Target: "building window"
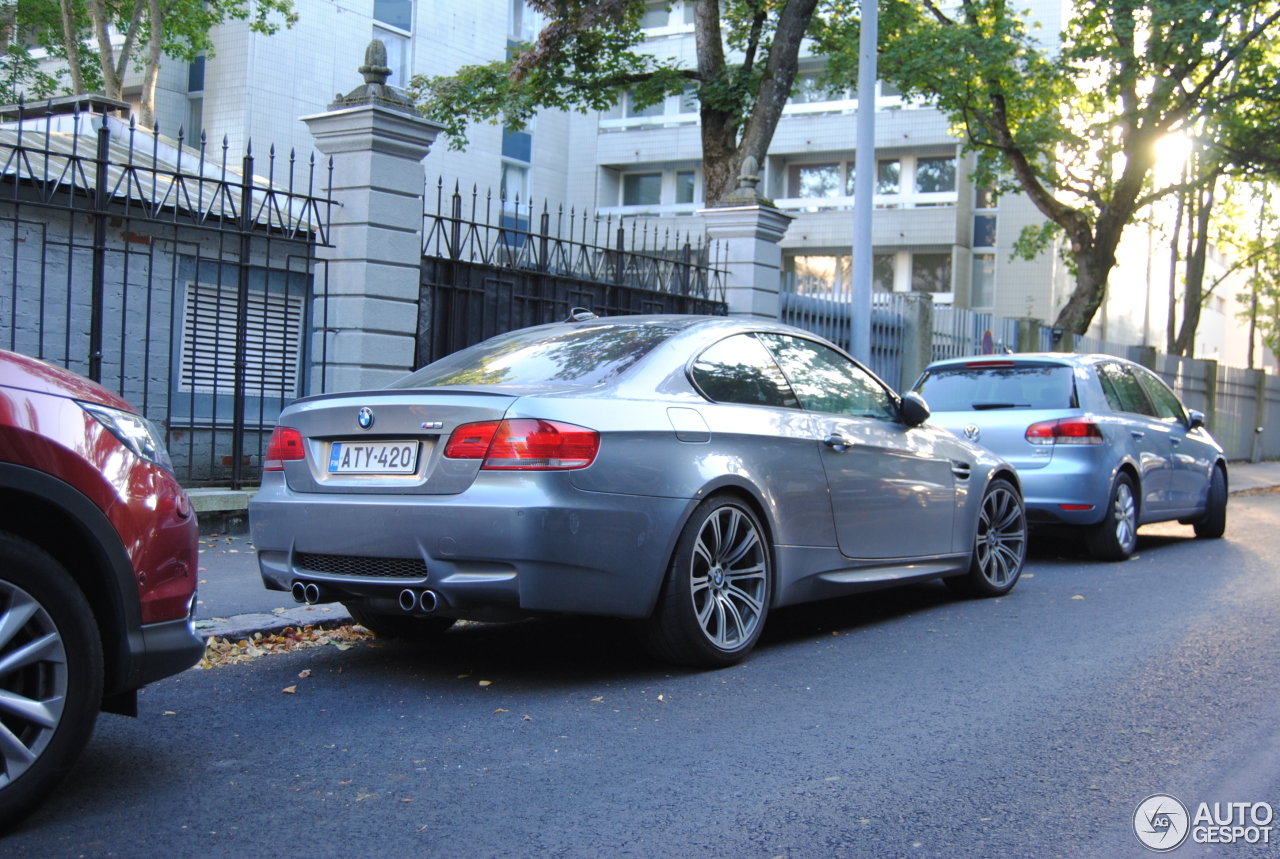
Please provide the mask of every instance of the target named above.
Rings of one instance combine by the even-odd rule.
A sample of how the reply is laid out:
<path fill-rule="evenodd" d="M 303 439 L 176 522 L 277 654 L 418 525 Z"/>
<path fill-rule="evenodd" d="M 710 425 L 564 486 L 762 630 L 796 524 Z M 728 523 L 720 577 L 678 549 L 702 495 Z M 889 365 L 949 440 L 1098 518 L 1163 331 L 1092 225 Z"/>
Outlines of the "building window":
<path fill-rule="evenodd" d="M 700 104 L 696 88 L 694 87 L 687 87 L 682 93 L 680 97 L 680 113 L 684 114 L 700 112 Z"/>
<path fill-rule="evenodd" d="M 997 209 L 997 203 L 996 195 L 993 189 L 977 187 L 975 190 L 975 200 L 974 205 L 976 209 Z"/>
<path fill-rule="evenodd" d="M 373 18 L 378 21 L 404 31 L 413 31 L 413 0 L 374 0 Z"/>
<path fill-rule="evenodd" d="M 206 56 L 198 56 L 189 64 L 188 73 L 188 80 L 187 93 L 193 93 L 202 92 L 205 87 Z"/>
<path fill-rule="evenodd" d="M 670 10 L 667 2 L 647 4 L 641 20 L 641 29 L 653 29 L 667 27 L 670 22 Z"/>
<path fill-rule="evenodd" d="M 623 175 L 623 206 L 660 205 L 662 194 L 662 172 L 654 173 L 637 173 Z"/>
<path fill-rule="evenodd" d="M 994 306 L 995 284 L 996 255 L 992 253 L 975 253 L 973 257 L 970 304 L 971 308 L 988 308 Z"/>
<path fill-rule="evenodd" d="M 974 248 L 996 248 L 996 227 L 997 219 L 995 215 L 975 215 L 974 220 L 974 231 L 972 244 Z"/>
<path fill-rule="evenodd" d="M 685 0 L 683 4 L 682 17 L 684 25 L 691 25 L 695 23 L 696 4 L 696 0 Z"/>
<path fill-rule="evenodd" d="M 200 143 L 200 138 L 203 131 L 203 98 L 198 96 L 188 99 L 187 120 L 183 134 L 186 145 L 199 147 Z"/>
<path fill-rule="evenodd" d="M 665 110 L 665 100 L 660 100 L 656 103 L 641 107 L 637 106 L 634 93 L 626 92 L 624 100 L 624 117 L 629 118 L 651 117 L 664 115 Z"/>
<path fill-rule="evenodd" d="M 912 255 L 912 269 L 911 290 L 915 292 L 940 293 L 948 293 L 952 291 L 952 261 L 950 253 L 917 253 Z"/>
<path fill-rule="evenodd" d="M 283 288 L 282 273 L 253 270 L 247 308 L 247 349 L 244 355 L 246 389 L 291 398 L 295 396 L 298 388 L 304 290 Z M 233 279 L 231 285 L 201 282 L 186 284 L 183 312 L 183 329 L 177 391 L 184 393 L 234 395 L 238 293 Z M 203 273 L 217 275 L 212 267 L 202 264 Z M 264 288 L 263 282 L 269 276 L 273 288 Z"/>
<path fill-rule="evenodd" d="M 916 193 L 953 193 L 956 189 L 956 159 L 952 157 L 923 157 L 917 159 L 916 170 Z"/>
<path fill-rule="evenodd" d="M 840 178 L 841 164 L 806 164 L 790 166 L 792 196 L 799 198 L 824 198 L 841 196 L 841 185 Z"/>
<path fill-rule="evenodd" d="M 788 267 L 795 277 L 795 290 L 798 294 L 817 295 L 827 295 L 844 294 L 848 292 L 850 265 L 850 255 L 797 255 L 790 258 Z"/>
<path fill-rule="evenodd" d="M 884 195 L 899 194 L 901 190 L 901 162 L 895 158 L 891 160 L 882 160 L 878 162 L 877 175 L 876 193 Z"/>
<path fill-rule="evenodd" d="M 695 202 L 696 190 L 696 175 L 695 171 L 678 171 L 676 174 L 676 204 L 690 204 Z"/>
<path fill-rule="evenodd" d="M 894 292 L 896 277 L 896 254 L 873 254 L 873 292 Z"/>
<path fill-rule="evenodd" d="M 542 19 L 540 14 L 526 5 L 526 0 L 509 0 L 508 40 L 518 43 L 532 43 L 541 29 Z"/>
<path fill-rule="evenodd" d="M 388 85 L 404 88 L 407 84 L 409 73 L 409 59 L 410 37 L 381 27 L 375 26 L 373 30 L 373 37 L 382 41 L 386 48 L 388 59 L 387 65 L 392 71 L 387 81 Z"/>
<path fill-rule="evenodd" d="M 529 166 L 503 160 L 500 187 L 500 200 L 512 202 L 516 200 L 527 201 L 529 197 L 528 183 L 529 177 Z"/>
<path fill-rule="evenodd" d="M 806 104 L 819 103 L 843 100 L 847 98 L 847 92 L 839 86 L 821 83 L 821 73 L 817 72 L 799 74 L 794 80 L 788 103 L 795 104 Z"/>

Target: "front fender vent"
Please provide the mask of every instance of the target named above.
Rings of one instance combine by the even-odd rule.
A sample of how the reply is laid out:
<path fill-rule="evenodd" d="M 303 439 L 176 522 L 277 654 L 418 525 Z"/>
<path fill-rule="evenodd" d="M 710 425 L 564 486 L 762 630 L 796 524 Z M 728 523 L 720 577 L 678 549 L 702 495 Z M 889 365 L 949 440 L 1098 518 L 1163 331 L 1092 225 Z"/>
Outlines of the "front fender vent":
<path fill-rule="evenodd" d="M 300 571 L 342 576 L 403 578 L 421 579 L 427 577 L 428 573 L 426 563 L 419 558 L 392 558 L 296 553 L 294 557 L 295 567 Z"/>

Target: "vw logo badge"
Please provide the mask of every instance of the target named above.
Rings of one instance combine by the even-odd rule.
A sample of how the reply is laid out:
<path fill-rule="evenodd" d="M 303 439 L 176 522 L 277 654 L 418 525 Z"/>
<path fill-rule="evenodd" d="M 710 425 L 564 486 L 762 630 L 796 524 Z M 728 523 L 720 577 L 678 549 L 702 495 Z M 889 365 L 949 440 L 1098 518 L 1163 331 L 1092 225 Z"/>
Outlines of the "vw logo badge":
<path fill-rule="evenodd" d="M 374 424 L 374 415 L 371 409 L 367 407 L 364 407 L 359 410 L 357 418 L 358 423 L 361 428 L 367 430 Z"/>
<path fill-rule="evenodd" d="M 968 439 L 976 442 L 980 439 L 981 432 L 979 427 L 973 424 L 969 424 L 964 429 L 964 434 Z"/>

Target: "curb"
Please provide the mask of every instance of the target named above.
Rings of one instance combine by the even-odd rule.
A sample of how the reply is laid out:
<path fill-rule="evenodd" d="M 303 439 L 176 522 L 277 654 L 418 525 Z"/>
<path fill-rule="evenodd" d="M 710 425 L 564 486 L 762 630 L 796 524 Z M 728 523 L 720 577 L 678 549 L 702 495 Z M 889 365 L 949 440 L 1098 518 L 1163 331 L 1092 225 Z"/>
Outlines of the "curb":
<path fill-rule="evenodd" d="M 223 618 L 200 619 L 195 622 L 195 632 L 204 640 L 213 637 L 233 639 L 248 638 L 257 633 L 275 632 L 289 626 L 316 626 L 335 627 L 354 623 L 351 615 L 339 602 L 328 605 L 302 606 L 291 609 L 278 609 L 270 613 L 252 613 Z"/>

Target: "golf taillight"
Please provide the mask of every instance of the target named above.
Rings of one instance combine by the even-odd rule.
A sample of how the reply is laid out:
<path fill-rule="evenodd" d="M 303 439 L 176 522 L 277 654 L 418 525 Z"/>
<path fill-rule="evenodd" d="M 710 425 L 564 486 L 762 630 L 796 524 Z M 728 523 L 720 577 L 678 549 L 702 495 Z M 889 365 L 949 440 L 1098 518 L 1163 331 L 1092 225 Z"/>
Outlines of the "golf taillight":
<path fill-rule="evenodd" d="M 1095 422 L 1082 418 L 1064 418 L 1062 419 L 1039 422 L 1028 427 L 1024 436 L 1029 443 L 1041 445 L 1074 444 L 1095 445 L 1102 444 L 1104 440 L 1099 427 Z"/>
<path fill-rule="evenodd" d="M 301 433 L 293 428 L 277 426 L 272 432 L 264 458 L 263 471 L 278 471 L 283 470 L 285 461 L 301 460 L 305 458 L 305 452 Z"/>
<path fill-rule="evenodd" d="M 484 459 L 482 469 L 537 470 L 567 470 L 587 467 L 593 462 L 599 448 L 599 432 L 565 423 L 538 419 L 512 419 L 466 424 L 454 430 L 446 447 L 445 456 L 456 459 Z"/>

